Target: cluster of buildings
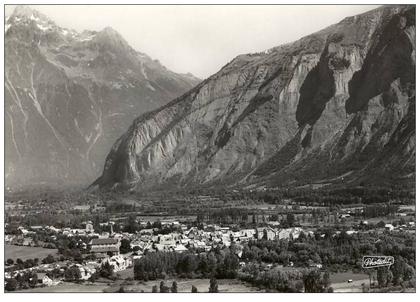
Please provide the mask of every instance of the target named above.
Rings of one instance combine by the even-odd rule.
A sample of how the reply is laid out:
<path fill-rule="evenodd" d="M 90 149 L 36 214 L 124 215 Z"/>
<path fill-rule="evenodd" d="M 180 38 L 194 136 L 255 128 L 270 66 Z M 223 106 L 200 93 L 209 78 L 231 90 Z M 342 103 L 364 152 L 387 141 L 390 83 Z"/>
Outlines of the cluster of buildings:
<path fill-rule="evenodd" d="M 83 264 L 73 262 L 68 260 L 66 261 L 56 262 L 49 264 L 43 264 L 34 267 L 18 270 L 5 270 L 5 279 L 16 278 L 16 275 L 31 272 L 36 274 L 39 285 L 50 286 L 56 285 L 66 280 L 65 274 L 65 270 L 71 267 L 77 269 L 79 272 L 79 280 L 86 281 L 90 279 L 92 275 L 99 271 L 103 265 L 107 263 L 111 265 L 113 272 L 118 272 L 133 266 L 133 261 L 132 257 L 120 255 L 112 255 L 114 256 L 107 257 L 93 261 L 84 261 Z M 52 272 L 59 273 L 54 278 Z"/>
<path fill-rule="evenodd" d="M 272 223 L 262 227 L 239 229 L 204 223 L 202 228 L 190 227 L 177 221 L 162 221 L 159 228 L 152 228 L 150 222 L 139 222 L 141 230 L 134 233 L 122 232 L 114 232 L 114 222 L 110 221 L 100 224 L 100 228 L 108 231 L 102 232 L 96 232 L 91 221 L 85 221 L 82 228 L 57 228 L 53 226 L 32 226 L 28 228 L 18 227 L 18 234 L 5 234 L 5 244 L 29 246 L 44 246 L 39 242 L 34 240 L 36 234 L 45 233 L 49 235 L 49 244 L 59 238 L 66 237 L 85 237 L 80 246 L 84 254 L 89 253 L 96 257 L 86 258 L 82 264 L 69 260 L 47 264 L 42 264 L 38 266 L 21 270 L 7 270 L 5 274 L 6 279 L 14 277 L 18 274 L 27 271 L 32 271 L 38 274 L 38 282 L 46 286 L 53 286 L 65 278 L 57 279 L 50 278 L 48 272 L 57 271 L 64 272 L 67 267 L 76 267 L 80 272 L 81 280 L 87 280 L 105 264 L 110 264 L 114 272 L 122 271 L 132 266 L 134 261 L 146 253 L 153 252 L 174 252 L 181 253 L 191 249 L 201 252 L 206 252 L 216 247 L 230 247 L 234 242 L 238 249 L 238 254 L 240 258 L 243 244 L 253 239 L 279 240 L 284 239 L 297 239 L 302 233 L 311 236 L 313 232 L 299 227 L 281 228 L 278 224 Z M 384 231 L 393 231 L 415 229 L 415 222 L 407 222 L 406 225 L 395 226 L 391 224 L 385 224 Z M 357 230 L 347 230 L 347 234 L 351 235 L 358 232 Z M 121 246 L 123 240 L 126 240 L 124 250 Z M 363 224 L 368 225 L 367 220 Z"/>
<path fill-rule="evenodd" d="M 27 272 L 33 272 L 37 274 L 38 284 L 45 286 L 53 286 L 65 280 L 64 271 L 70 267 L 77 268 L 80 272 L 80 280 L 87 280 L 105 264 L 110 264 L 114 272 L 122 271 L 132 266 L 135 259 L 141 258 L 145 252 L 176 252 L 181 253 L 186 251 L 190 248 L 200 251 L 208 251 L 217 246 L 229 246 L 234 242 L 240 247 L 244 243 L 254 238 L 271 240 L 287 238 L 297 238 L 303 230 L 299 228 L 275 229 L 270 226 L 258 228 L 243 229 L 235 231 L 228 227 L 221 227 L 217 225 L 205 225 L 204 229 L 193 227 L 188 228 L 176 221 L 170 224 L 177 230 L 166 234 L 159 234 L 159 229 L 153 228 L 140 230 L 134 234 L 128 233 L 115 233 L 112 229 L 112 223 L 107 224 L 111 226 L 109 232 L 96 233 L 90 221 L 85 223 L 85 227 L 81 229 L 63 228 L 56 228 L 52 226 L 34 226 L 29 228 L 19 227 L 19 235 L 6 235 L 5 240 L 7 244 L 34 246 L 40 244 L 32 239 L 33 235 L 42 231 L 51 234 L 50 239 L 56 239 L 59 235 L 69 237 L 76 236 L 85 236 L 89 238 L 89 243 L 85 248 L 88 253 L 95 255 L 94 260 L 86 260 L 79 264 L 72 260 L 58 261 L 48 264 L 44 264 L 19 270 L 9 269 L 5 272 L 5 279 L 14 278 L 19 274 Z M 120 254 L 122 239 L 128 240 L 131 252 Z M 59 272 L 59 277 L 53 278 L 51 272 Z"/>
<path fill-rule="evenodd" d="M 121 239 L 127 239 L 130 243 L 130 247 L 138 256 L 146 252 L 163 251 L 183 252 L 191 248 L 202 251 L 208 251 L 217 246 L 230 246 L 232 242 L 239 244 L 252 239 L 265 239 L 269 240 L 297 238 L 304 229 L 298 227 L 279 229 L 271 226 L 233 230 L 229 227 L 222 227 L 217 225 L 205 224 L 203 230 L 196 227 L 189 227 L 177 221 L 167 222 L 162 222 L 162 227 L 166 227 L 170 224 L 174 230 L 168 234 L 159 234 L 160 230 L 156 228 L 142 229 L 136 233 L 118 232 L 113 232 L 113 222 L 108 222 L 103 225 L 109 227 L 109 232 L 103 232 L 99 233 L 95 232 L 92 223 L 89 221 L 84 223 L 84 228 L 57 228 L 53 226 L 33 226 L 29 228 L 19 227 L 19 235 L 13 235 L 9 234 L 5 236 L 5 243 L 10 244 L 28 246 L 43 246 L 43 242 L 35 242 L 33 238 L 36 233 L 40 231 L 47 231 L 52 242 L 58 238 L 63 236 L 71 238 L 75 236 L 88 238 L 89 244 L 81 242 L 79 247 L 94 254 L 99 258 L 103 258 L 120 254 Z"/>
<path fill-rule="evenodd" d="M 284 229 L 275 229 L 269 226 L 265 227 L 257 228 L 242 229 L 237 231 L 232 230 L 228 227 L 222 227 L 215 225 L 206 225 L 203 230 L 196 227 L 192 227 L 183 231 L 178 231 L 167 234 L 155 234 L 152 229 L 144 229 L 136 234 L 132 234 L 131 238 L 130 247 L 134 251 L 135 257 L 139 257 L 146 252 L 154 252 L 158 251 L 165 252 L 177 252 L 181 253 L 191 248 L 196 250 L 205 252 L 217 247 L 228 247 L 233 243 L 240 245 L 252 239 L 263 239 L 272 240 L 281 239 L 298 238 L 303 229 L 299 227 L 288 228 Z"/>
<path fill-rule="evenodd" d="M 402 224 L 394 226 L 394 225 L 389 223 L 384 225 L 385 230 L 388 231 L 408 231 L 412 230 L 415 231 L 415 223 L 414 221 L 410 221 L 405 224 Z"/>

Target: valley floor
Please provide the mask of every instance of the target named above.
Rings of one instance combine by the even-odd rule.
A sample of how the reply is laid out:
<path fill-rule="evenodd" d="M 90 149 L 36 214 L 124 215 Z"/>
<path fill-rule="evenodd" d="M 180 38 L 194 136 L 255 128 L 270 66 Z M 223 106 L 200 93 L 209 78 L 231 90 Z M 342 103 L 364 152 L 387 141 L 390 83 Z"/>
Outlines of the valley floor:
<path fill-rule="evenodd" d="M 69 292 L 88 293 L 95 292 L 99 293 L 104 292 L 116 292 L 123 286 L 125 292 L 134 292 L 139 293 L 143 291 L 146 293 L 151 293 L 154 285 L 160 286 L 159 285 L 162 280 L 157 280 L 145 282 L 136 281 L 126 281 L 118 280 L 113 283 L 107 282 L 94 282 L 96 283 L 85 282 L 80 284 L 69 282 L 63 282 L 59 285 L 48 287 L 41 287 L 32 289 L 20 290 L 15 292 L 51 292 L 58 293 Z M 207 293 L 209 288 L 209 279 L 165 279 L 166 285 L 170 286 L 174 280 L 178 285 L 178 293 L 190 293 L 192 285 L 196 287 L 199 293 Z M 234 293 L 259 292 L 258 289 L 236 279 L 220 279 L 218 283 L 219 292 L 224 293 Z"/>
<path fill-rule="evenodd" d="M 12 259 L 15 261 L 19 258 L 24 261 L 28 259 L 38 258 L 41 260 L 50 254 L 54 256 L 57 255 L 58 250 L 56 249 L 50 249 L 39 247 L 25 246 L 21 246 L 6 244 L 5 247 L 5 254 L 4 258 L 7 259 Z"/>

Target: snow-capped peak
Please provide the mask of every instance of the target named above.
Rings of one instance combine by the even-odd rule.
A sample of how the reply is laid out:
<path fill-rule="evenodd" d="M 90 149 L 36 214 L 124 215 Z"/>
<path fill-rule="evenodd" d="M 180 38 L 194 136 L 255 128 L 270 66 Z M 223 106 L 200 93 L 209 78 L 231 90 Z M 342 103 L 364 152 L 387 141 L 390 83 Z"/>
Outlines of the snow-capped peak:
<path fill-rule="evenodd" d="M 36 10 L 31 8 L 31 7 L 24 5 L 17 5 L 15 9 L 11 16 L 10 15 L 9 21 L 20 21 L 29 20 L 34 21 L 38 23 L 49 23 L 53 24 L 55 23 L 48 18 L 48 17 Z"/>
<path fill-rule="evenodd" d="M 62 35 L 65 39 L 70 38 L 82 39 L 86 36 L 80 34 L 75 30 L 63 28 L 59 26 L 53 21 L 43 14 L 36 10 L 28 6 L 24 5 L 18 5 L 10 16 L 6 21 L 5 32 L 6 32 L 14 25 L 35 25 L 40 31 L 45 32 L 50 32 L 54 31 Z"/>
<path fill-rule="evenodd" d="M 9 29 L 13 25 L 32 24 L 34 23 L 40 30 L 44 31 L 48 31 L 52 30 L 58 26 L 46 16 L 34 9 L 28 6 L 24 5 L 18 5 L 12 14 L 8 19 L 6 25 L 6 29 Z"/>

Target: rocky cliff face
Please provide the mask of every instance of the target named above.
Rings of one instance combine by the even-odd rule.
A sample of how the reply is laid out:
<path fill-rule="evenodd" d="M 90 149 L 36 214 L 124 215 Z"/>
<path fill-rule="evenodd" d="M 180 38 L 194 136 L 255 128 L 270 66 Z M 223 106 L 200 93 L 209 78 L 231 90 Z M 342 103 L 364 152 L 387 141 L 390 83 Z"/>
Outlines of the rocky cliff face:
<path fill-rule="evenodd" d="M 106 28 L 100 32 L 86 31 L 80 33 L 60 27 L 44 15 L 25 6 L 18 6 L 14 12 L 7 20 L 5 36 L 5 156 L 6 185 L 13 186 L 46 182 L 53 183 L 89 183 L 99 175 L 107 153 L 117 138 L 126 131 L 135 117 L 142 113 L 159 107 L 198 84 L 199 80 L 190 75 L 177 74 L 168 70 L 157 61 L 131 48 L 121 35 L 111 28 Z"/>
<path fill-rule="evenodd" d="M 414 176 L 415 138 L 414 118 L 415 95 L 414 71 L 415 67 L 415 8 L 408 6 L 386 6 L 361 15 L 347 18 L 337 24 L 292 43 L 271 49 L 265 52 L 238 56 L 219 71 L 183 96 L 155 111 L 138 117 L 128 131 L 117 140 L 107 158 L 103 174 L 95 183 L 103 188 L 139 189 L 161 184 L 182 186 L 190 184 L 266 184 L 275 186 L 314 182 L 330 183 L 336 180 L 354 182 L 377 174 L 386 178 Z"/>

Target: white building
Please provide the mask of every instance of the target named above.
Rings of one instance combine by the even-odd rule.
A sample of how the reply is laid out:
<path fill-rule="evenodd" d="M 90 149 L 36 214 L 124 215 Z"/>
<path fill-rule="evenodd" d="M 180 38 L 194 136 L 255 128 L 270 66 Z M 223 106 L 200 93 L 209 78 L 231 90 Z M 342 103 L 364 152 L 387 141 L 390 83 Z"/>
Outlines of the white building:
<path fill-rule="evenodd" d="M 125 257 L 121 255 L 117 255 L 107 258 L 105 258 L 102 262 L 102 264 L 108 263 L 113 266 L 113 271 L 116 272 L 124 270 L 128 268 L 133 265 L 133 262 L 131 258 L 129 257 Z"/>
<path fill-rule="evenodd" d="M 385 230 L 389 231 L 393 231 L 395 227 L 391 224 L 385 224 Z"/>

